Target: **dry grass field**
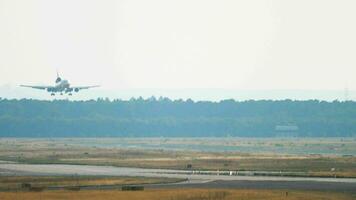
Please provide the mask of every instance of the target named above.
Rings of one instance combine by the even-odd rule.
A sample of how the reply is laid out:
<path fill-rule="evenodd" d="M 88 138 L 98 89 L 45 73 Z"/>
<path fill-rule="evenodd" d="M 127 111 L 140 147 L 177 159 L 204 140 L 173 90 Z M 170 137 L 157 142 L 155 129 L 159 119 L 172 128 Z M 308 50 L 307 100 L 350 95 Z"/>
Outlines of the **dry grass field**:
<path fill-rule="evenodd" d="M 86 139 L 81 140 L 75 139 L 61 139 L 57 140 L 35 139 L 0 139 L 0 160 L 26 163 L 49 164 L 84 164 L 152 168 L 181 169 L 186 169 L 189 164 L 193 170 L 250 170 L 265 171 L 302 172 L 305 176 L 346 177 L 356 177 L 356 156 L 352 155 L 292 154 L 270 153 L 258 153 L 224 152 L 185 151 L 183 150 L 175 151 L 171 150 L 155 149 L 152 150 L 146 149 L 122 148 L 110 146 L 107 147 L 102 144 L 111 140 L 107 139 L 94 140 L 99 145 L 91 144 L 92 140 Z M 293 148 L 294 145 L 301 149 L 306 145 L 316 149 L 341 148 L 352 151 L 356 144 L 352 139 L 347 141 L 325 141 L 327 142 L 319 141 L 322 146 L 318 146 L 313 143 L 305 141 L 299 141 L 295 143 L 285 142 Z M 271 142 L 251 141 L 253 142 L 235 143 L 228 145 L 256 146 L 269 147 L 277 144 L 281 145 L 281 141 L 275 142 Z M 178 140 L 174 141 L 169 140 L 165 143 L 182 142 L 193 143 L 193 141 Z M 157 143 L 156 139 L 148 142 Z M 131 143 L 135 141 L 127 141 Z"/>
<path fill-rule="evenodd" d="M 174 182 L 181 181 L 180 179 L 166 178 L 154 178 L 132 177 L 114 177 L 80 176 L 76 177 L 72 176 L 0 176 L 0 190 L 10 190 L 21 189 L 21 185 L 24 183 L 30 184 L 33 187 L 47 188 L 48 187 L 59 187 L 82 186 L 92 186 L 115 185 L 121 185 L 142 184 L 165 183 L 170 183 Z"/>
<path fill-rule="evenodd" d="M 228 152 L 210 152 L 186 150 L 175 150 L 128 148 L 98 145 L 82 145 L 77 139 L 50 140 L 43 139 L 0 139 L 0 162 L 14 162 L 44 164 L 85 164 L 152 168 L 185 169 L 202 170 L 250 170 L 294 172 L 302 172 L 306 176 L 356 177 L 356 159 L 355 155 L 307 154 L 288 154 L 267 152 L 263 153 L 250 153 L 234 151 Z M 97 190 L 82 190 L 78 191 L 62 190 L 46 190 L 35 192 L 21 190 L 15 191 L 0 192 L 0 200 L 14 200 L 71 199 L 140 200 L 248 200 L 262 199 L 271 200 L 289 199 L 294 200 L 347 200 L 356 199 L 355 193 L 351 194 L 346 193 L 284 190 L 248 190 L 238 189 L 234 190 L 226 189 L 150 189 L 143 191 Z M 9 175 L 10 176 L 0 176 L 0 190 L 15 189 L 20 187 L 22 183 L 29 183 L 34 187 L 45 187 L 58 186 L 63 187 L 89 185 L 114 185 L 137 184 L 165 182 L 174 182 L 178 180 L 153 178 L 107 177 L 22 177 Z M 332 147 L 354 148 L 353 143 L 349 142 L 351 144 L 343 145 L 338 143 L 332 144 L 326 143 L 327 148 Z M 274 143 L 269 144 L 251 143 L 245 142 L 237 145 L 277 145 Z M 298 145 L 302 147 L 307 144 L 299 143 L 289 145 Z M 107 141 L 98 139 L 98 143 Z M 83 144 L 91 140 L 83 140 Z"/>
<path fill-rule="evenodd" d="M 96 190 L 84 191 L 55 191 L 33 192 L 0 192 L 1 200 L 17 200 L 23 199 L 30 200 L 63 199 L 108 200 L 263 200 L 280 200 L 284 199 L 293 200 L 351 200 L 356 198 L 356 197 L 351 194 L 303 191 L 266 190 L 219 190 L 197 189 L 167 189 L 163 190 L 130 191 L 107 190 L 105 191 Z"/>

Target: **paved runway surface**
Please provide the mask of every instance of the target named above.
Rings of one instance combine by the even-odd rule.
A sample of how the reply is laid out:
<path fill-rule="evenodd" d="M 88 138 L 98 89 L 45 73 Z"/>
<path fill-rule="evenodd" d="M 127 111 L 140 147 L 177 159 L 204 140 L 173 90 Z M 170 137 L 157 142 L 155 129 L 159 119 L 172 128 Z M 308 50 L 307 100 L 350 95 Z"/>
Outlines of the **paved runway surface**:
<path fill-rule="evenodd" d="M 167 178 L 181 178 L 188 179 L 188 181 L 179 183 L 169 184 L 161 184 L 145 185 L 149 188 L 222 188 L 257 189 L 289 189 L 312 190 L 331 191 L 356 192 L 356 179 L 352 178 L 325 178 L 293 177 L 267 176 L 243 176 L 215 175 L 211 174 L 209 175 L 191 174 L 191 171 L 181 170 L 149 169 L 103 166 L 77 165 L 43 164 L 39 165 L 31 164 L 11 164 L 0 164 L 0 176 L 23 175 L 79 175 L 114 176 L 166 177 Z M 118 187 L 116 186 L 105 186 L 100 189 L 108 189 Z M 95 187 L 89 187 L 86 189 L 95 189 Z"/>

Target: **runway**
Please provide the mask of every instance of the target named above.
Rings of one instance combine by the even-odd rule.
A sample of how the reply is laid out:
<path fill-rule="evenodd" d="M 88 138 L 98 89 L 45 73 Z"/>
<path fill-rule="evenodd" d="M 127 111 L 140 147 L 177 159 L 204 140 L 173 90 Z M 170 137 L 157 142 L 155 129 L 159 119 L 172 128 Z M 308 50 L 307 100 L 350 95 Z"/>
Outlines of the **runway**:
<path fill-rule="evenodd" d="M 308 177 L 294 177 L 272 176 L 250 176 L 228 175 L 221 175 L 210 173 L 212 174 L 195 174 L 191 171 L 187 170 L 148 169 L 105 166 L 79 165 L 45 164 L 26 164 L 6 163 L 4 164 L 0 164 L 0 176 L 9 176 L 20 175 L 32 176 L 51 175 L 72 175 L 107 176 L 155 177 L 172 178 L 177 178 L 186 179 L 187 181 L 178 183 L 166 184 L 158 184 L 146 185 L 147 188 L 202 188 L 257 189 L 289 189 L 310 190 L 333 191 L 351 192 L 356 191 L 356 178 L 330 178 Z M 103 186 L 99 189 L 108 189 L 116 187 L 114 186 Z M 93 189 L 96 187 L 87 187 L 87 189 Z"/>

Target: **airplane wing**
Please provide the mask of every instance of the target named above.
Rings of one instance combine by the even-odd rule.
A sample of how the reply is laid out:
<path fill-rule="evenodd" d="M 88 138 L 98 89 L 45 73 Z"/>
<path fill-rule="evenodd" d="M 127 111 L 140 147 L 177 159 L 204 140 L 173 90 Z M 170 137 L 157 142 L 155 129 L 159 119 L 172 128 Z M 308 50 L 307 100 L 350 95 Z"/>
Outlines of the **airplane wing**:
<path fill-rule="evenodd" d="M 36 86 L 24 85 L 20 85 L 20 87 L 26 87 L 30 88 L 37 89 L 45 90 L 49 88 L 52 89 L 55 87 L 51 86 Z"/>
<path fill-rule="evenodd" d="M 76 91 L 79 91 L 80 90 L 93 88 L 100 87 L 99 85 L 96 85 L 92 86 L 84 86 L 72 87 L 70 87 Z"/>

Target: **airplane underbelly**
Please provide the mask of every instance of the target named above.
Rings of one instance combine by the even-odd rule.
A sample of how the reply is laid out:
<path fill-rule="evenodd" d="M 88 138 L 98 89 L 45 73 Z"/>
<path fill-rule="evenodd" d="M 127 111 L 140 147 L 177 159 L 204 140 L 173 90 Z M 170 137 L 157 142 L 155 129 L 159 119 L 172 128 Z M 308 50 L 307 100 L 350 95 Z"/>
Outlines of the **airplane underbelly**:
<path fill-rule="evenodd" d="M 58 92 L 60 92 L 64 90 L 64 88 L 62 87 L 57 87 L 56 90 Z"/>
<path fill-rule="evenodd" d="M 63 84 L 60 86 L 62 90 L 64 90 L 68 88 L 69 88 L 69 84 Z"/>
<path fill-rule="evenodd" d="M 56 89 L 57 92 L 61 92 L 66 90 L 68 87 L 68 86 L 63 84 L 63 85 L 58 86 Z"/>

